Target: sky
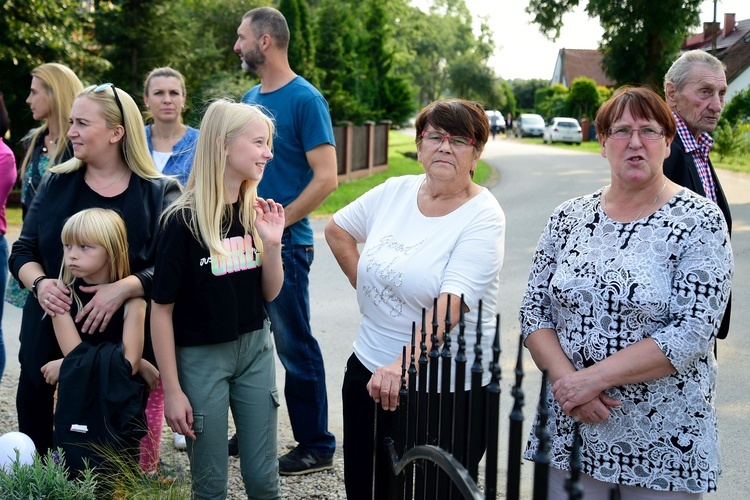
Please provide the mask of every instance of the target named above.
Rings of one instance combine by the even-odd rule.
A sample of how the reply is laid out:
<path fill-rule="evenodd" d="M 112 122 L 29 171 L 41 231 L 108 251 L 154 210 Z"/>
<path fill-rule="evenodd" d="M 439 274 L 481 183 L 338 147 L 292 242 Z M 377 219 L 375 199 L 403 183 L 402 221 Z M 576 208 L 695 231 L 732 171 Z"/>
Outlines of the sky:
<path fill-rule="evenodd" d="M 527 79 L 536 78 L 551 79 L 559 49 L 563 48 L 576 49 L 596 49 L 602 32 L 597 19 L 590 19 L 583 8 L 587 2 L 582 0 L 577 8 L 563 17 L 563 27 L 559 38 L 554 42 L 547 40 L 540 32 L 536 25 L 531 24 L 532 17 L 523 11 L 528 3 L 522 0 L 464 0 L 473 17 L 487 16 L 494 35 L 495 53 L 489 62 L 499 76 L 507 80 L 518 78 Z M 719 0 L 717 7 L 717 19 L 723 27 L 723 14 L 735 12 L 737 21 L 750 18 L 750 0 Z M 702 5 L 701 22 L 709 22 L 713 20 L 713 0 L 703 0 Z M 428 0 L 414 0 L 413 4 L 424 9 L 433 2 Z M 701 32 L 703 26 L 694 28 L 693 33 Z"/>

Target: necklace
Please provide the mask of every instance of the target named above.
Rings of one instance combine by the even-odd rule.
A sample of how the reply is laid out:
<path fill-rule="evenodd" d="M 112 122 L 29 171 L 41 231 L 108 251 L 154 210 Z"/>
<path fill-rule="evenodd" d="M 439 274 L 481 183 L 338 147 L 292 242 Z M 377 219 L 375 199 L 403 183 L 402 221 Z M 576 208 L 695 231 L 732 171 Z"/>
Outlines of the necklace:
<path fill-rule="evenodd" d="M 642 209 L 630 222 L 640 219 L 641 215 L 649 208 L 655 204 L 661 195 L 665 188 L 667 183 L 667 179 L 665 179 L 663 186 L 651 202 Z M 601 200 L 602 210 L 606 212 L 606 196 L 609 191 L 609 187 L 607 187 L 607 191 L 602 194 Z"/>
<path fill-rule="evenodd" d="M 182 137 L 185 133 L 185 130 L 180 129 L 177 134 L 169 136 L 162 136 L 156 133 L 152 125 L 152 138 L 157 140 L 170 141 L 174 139 Z"/>
<path fill-rule="evenodd" d="M 42 154 L 47 154 L 54 144 L 56 146 L 58 142 L 59 137 L 53 140 L 49 135 L 48 135 L 44 137 L 44 142 L 42 146 L 42 151 L 41 149 Z M 47 144 L 49 141 L 49 149 L 47 145 Z"/>
<path fill-rule="evenodd" d="M 153 136 L 154 139 L 161 140 L 166 140 L 164 141 L 171 140 L 181 137 L 183 135 L 182 133 L 178 133 L 178 134 L 170 136 L 165 137 L 159 136 L 155 134 Z"/>
<path fill-rule="evenodd" d="M 126 169 L 120 177 L 103 187 L 97 188 L 90 184 L 89 180 L 86 180 L 87 185 L 92 189 L 97 192 L 105 190 L 112 186 L 123 179 L 128 173 L 131 170 L 127 169 Z"/>

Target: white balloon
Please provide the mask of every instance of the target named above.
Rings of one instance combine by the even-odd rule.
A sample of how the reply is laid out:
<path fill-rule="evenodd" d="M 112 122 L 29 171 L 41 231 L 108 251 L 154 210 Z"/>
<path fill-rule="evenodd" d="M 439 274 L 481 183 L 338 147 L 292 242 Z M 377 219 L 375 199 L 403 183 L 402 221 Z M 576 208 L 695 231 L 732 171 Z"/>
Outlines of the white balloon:
<path fill-rule="evenodd" d="M 19 459 L 21 464 L 32 464 L 35 452 L 35 447 L 33 442 L 30 437 L 23 433 L 19 432 L 9 432 L 0 436 L 0 467 L 7 471 L 10 470 L 10 466 L 16 460 L 16 450 L 19 450 Z"/>

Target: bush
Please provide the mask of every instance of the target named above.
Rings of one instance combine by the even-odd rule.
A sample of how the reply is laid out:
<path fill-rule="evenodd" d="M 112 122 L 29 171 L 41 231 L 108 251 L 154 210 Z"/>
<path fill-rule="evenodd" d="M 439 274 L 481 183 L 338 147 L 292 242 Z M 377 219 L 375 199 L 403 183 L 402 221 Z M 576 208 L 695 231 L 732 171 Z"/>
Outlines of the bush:
<path fill-rule="evenodd" d="M 732 156 L 742 151 L 745 142 L 742 131 L 742 127 L 738 124 L 734 126 L 727 122 L 717 127 L 714 135 L 714 144 L 712 149 L 719 155 L 719 160 L 722 161 L 725 157 Z"/>
<path fill-rule="evenodd" d="M 18 451 L 16 458 L 10 465 L 9 469 L 0 469 L 0 497 L 6 500 L 53 499 L 76 499 L 87 500 L 96 498 L 97 475 L 88 469 L 82 473 L 80 477 L 74 480 L 69 480 L 62 451 L 58 449 L 50 452 L 43 458 L 35 453 L 33 465 L 21 464 Z"/>

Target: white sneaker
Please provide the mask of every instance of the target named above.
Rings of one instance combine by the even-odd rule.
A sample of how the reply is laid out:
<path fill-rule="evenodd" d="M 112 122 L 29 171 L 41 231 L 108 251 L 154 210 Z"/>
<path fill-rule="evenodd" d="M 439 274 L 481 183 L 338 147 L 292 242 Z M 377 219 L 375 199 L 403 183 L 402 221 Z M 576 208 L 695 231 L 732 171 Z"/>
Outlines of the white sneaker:
<path fill-rule="evenodd" d="M 179 450 L 186 450 L 186 439 L 184 435 L 177 433 L 173 433 L 174 443 L 175 448 Z"/>

